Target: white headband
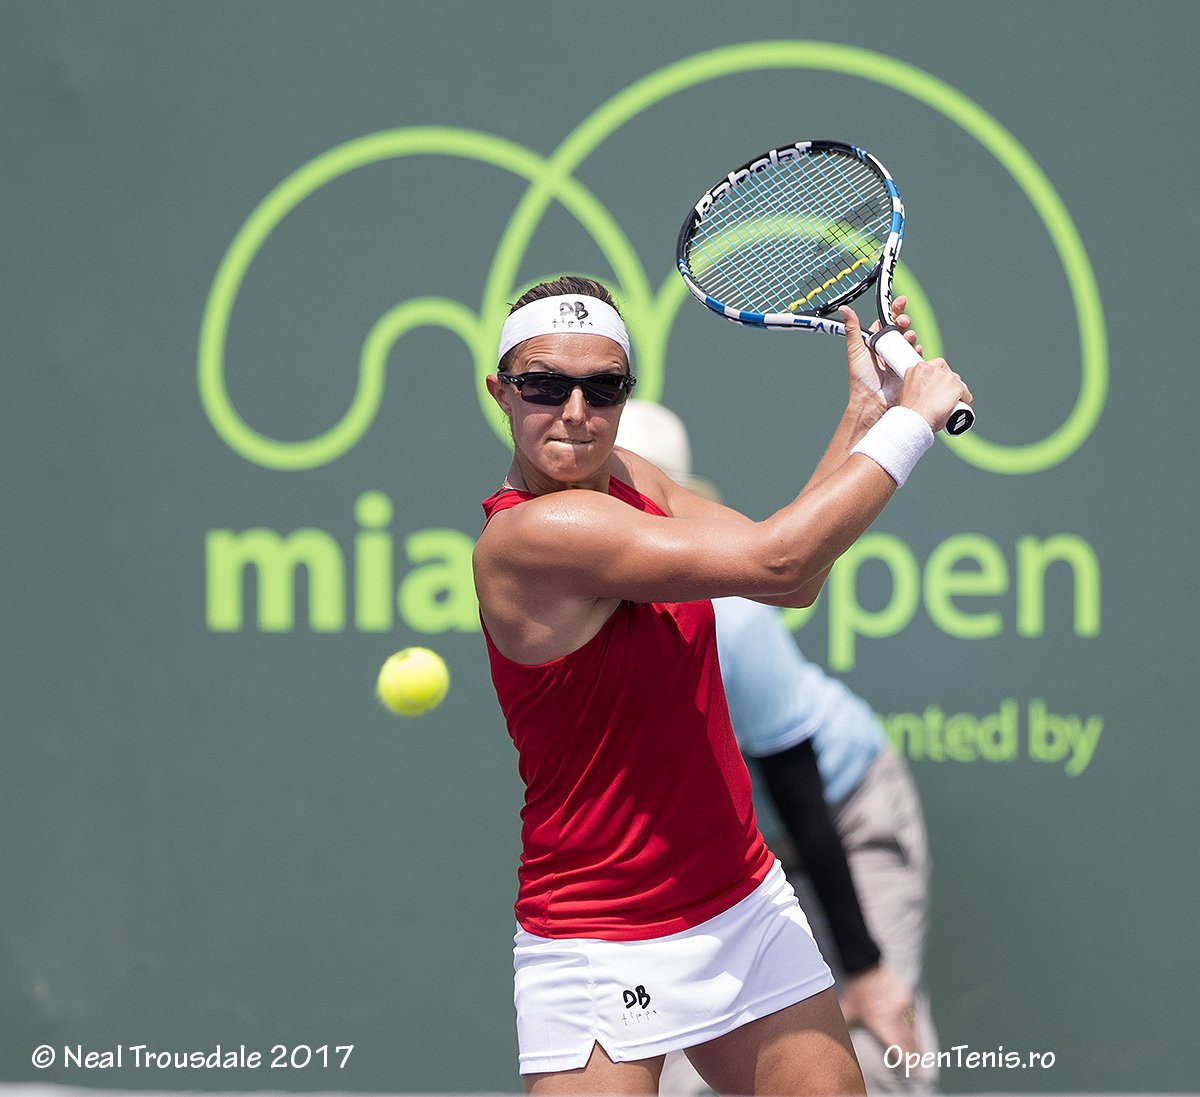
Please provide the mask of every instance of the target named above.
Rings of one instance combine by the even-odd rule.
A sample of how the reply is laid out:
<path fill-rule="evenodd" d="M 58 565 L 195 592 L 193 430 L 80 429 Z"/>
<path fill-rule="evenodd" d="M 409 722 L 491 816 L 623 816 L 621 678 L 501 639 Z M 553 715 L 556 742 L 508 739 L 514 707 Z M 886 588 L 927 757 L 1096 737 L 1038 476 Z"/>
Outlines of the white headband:
<path fill-rule="evenodd" d="M 510 314 L 503 325 L 498 352 L 498 360 L 502 360 L 507 352 L 521 342 L 538 335 L 569 333 L 580 333 L 606 336 L 619 344 L 630 360 L 630 344 L 627 330 L 617 311 L 604 301 L 588 295 L 561 295 L 534 300 Z"/>

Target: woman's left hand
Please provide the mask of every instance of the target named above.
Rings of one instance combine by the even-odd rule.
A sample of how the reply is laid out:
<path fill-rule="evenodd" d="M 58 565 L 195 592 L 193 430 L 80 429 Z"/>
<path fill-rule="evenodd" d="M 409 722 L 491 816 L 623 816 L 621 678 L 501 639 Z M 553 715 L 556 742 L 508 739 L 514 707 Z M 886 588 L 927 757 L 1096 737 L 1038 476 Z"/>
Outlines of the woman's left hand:
<path fill-rule="evenodd" d="M 854 310 L 843 305 L 840 311 L 847 330 L 847 349 L 851 388 L 863 392 L 886 408 L 893 406 L 899 398 L 901 390 L 901 379 L 868 348 L 861 335 L 861 324 Z M 908 299 L 900 295 L 891 304 L 892 321 L 918 353 L 922 355 L 922 348 L 911 328 L 911 318 L 903 311 Z M 877 320 L 869 330 L 874 333 L 880 326 Z"/>

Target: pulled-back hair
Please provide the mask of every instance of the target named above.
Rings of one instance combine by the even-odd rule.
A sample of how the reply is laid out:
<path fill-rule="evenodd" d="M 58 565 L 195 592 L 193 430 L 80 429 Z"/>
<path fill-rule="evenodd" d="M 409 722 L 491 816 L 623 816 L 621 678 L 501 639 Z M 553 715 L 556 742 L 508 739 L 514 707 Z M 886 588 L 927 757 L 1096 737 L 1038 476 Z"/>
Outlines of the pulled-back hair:
<path fill-rule="evenodd" d="M 537 284 L 525 292 L 510 308 L 510 314 L 532 301 L 560 295 L 583 295 L 595 297 L 610 305 L 620 314 L 620 311 L 611 293 L 605 286 L 591 278 L 579 276 L 566 275 L 559 278 Z"/>

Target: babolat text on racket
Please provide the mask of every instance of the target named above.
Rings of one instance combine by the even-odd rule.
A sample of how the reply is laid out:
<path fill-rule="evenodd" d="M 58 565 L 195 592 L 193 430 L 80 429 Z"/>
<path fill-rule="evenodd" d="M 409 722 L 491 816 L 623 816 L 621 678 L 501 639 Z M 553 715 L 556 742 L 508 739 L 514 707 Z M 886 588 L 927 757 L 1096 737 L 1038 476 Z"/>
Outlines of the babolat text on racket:
<path fill-rule="evenodd" d="M 743 325 L 774 330 L 811 331 L 846 336 L 846 328 L 835 312 L 874 287 L 880 330 L 862 337 L 899 377 L 921 358 L 891 321 L 892 280 L 904 232 L 904 209 L 897 186 L 884 166 L 867 151 L 841 141 L 815 140 L 774 148 L 727 174 L 703 195 L 683 223 L 677 242 L 677 266 L 691 293 L 714 312 Z M 973 408 L 960 401 L 944 428 L 952 436 L 969 430 L 974 421 Z"/>

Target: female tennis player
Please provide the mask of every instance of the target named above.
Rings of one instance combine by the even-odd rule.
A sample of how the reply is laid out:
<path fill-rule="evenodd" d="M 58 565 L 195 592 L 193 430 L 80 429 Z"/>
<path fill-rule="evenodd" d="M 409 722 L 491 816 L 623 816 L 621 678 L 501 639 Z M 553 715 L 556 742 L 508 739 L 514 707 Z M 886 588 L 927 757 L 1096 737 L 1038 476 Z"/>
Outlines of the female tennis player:
<path fill-rule="evenodd" d="M 797 497 L 761 523 L 693 494 L 645 460 L 613 446 L 622 407 L 634 387 L 627 331 L 607 289 L 588 279 L 564 278 L 531 288 L 513 307 L 500 336 L 497 372 L 486 385 L 511 424 L 514 454 L 502 487 L 484 502 L 485 525 L 474 554 L 475 578 L 492 675 L 525 785 L 514 960 L 520 1067 L 527 1093 L 655 1094 L 665 1052 L 683 1049 L 711 1087 L 723 1094 L 862 1094 L 863 1082 L 829 974 L 790 886 L 755 826 L 748 775 L 731 728 L 718 667 L 711 597 L 742 595 L 779 605 L 811 605 L 831 565 L 871 524 L 968 389 L 941 359 L 912 367 L 898 393 L 863 344 L 854 312 L 845 308 L 850 397 L 827 451 Z M 730 414 L 754 415 L 734 394 Z M 773 465 L 764 475 L 789 479 Z"/>

